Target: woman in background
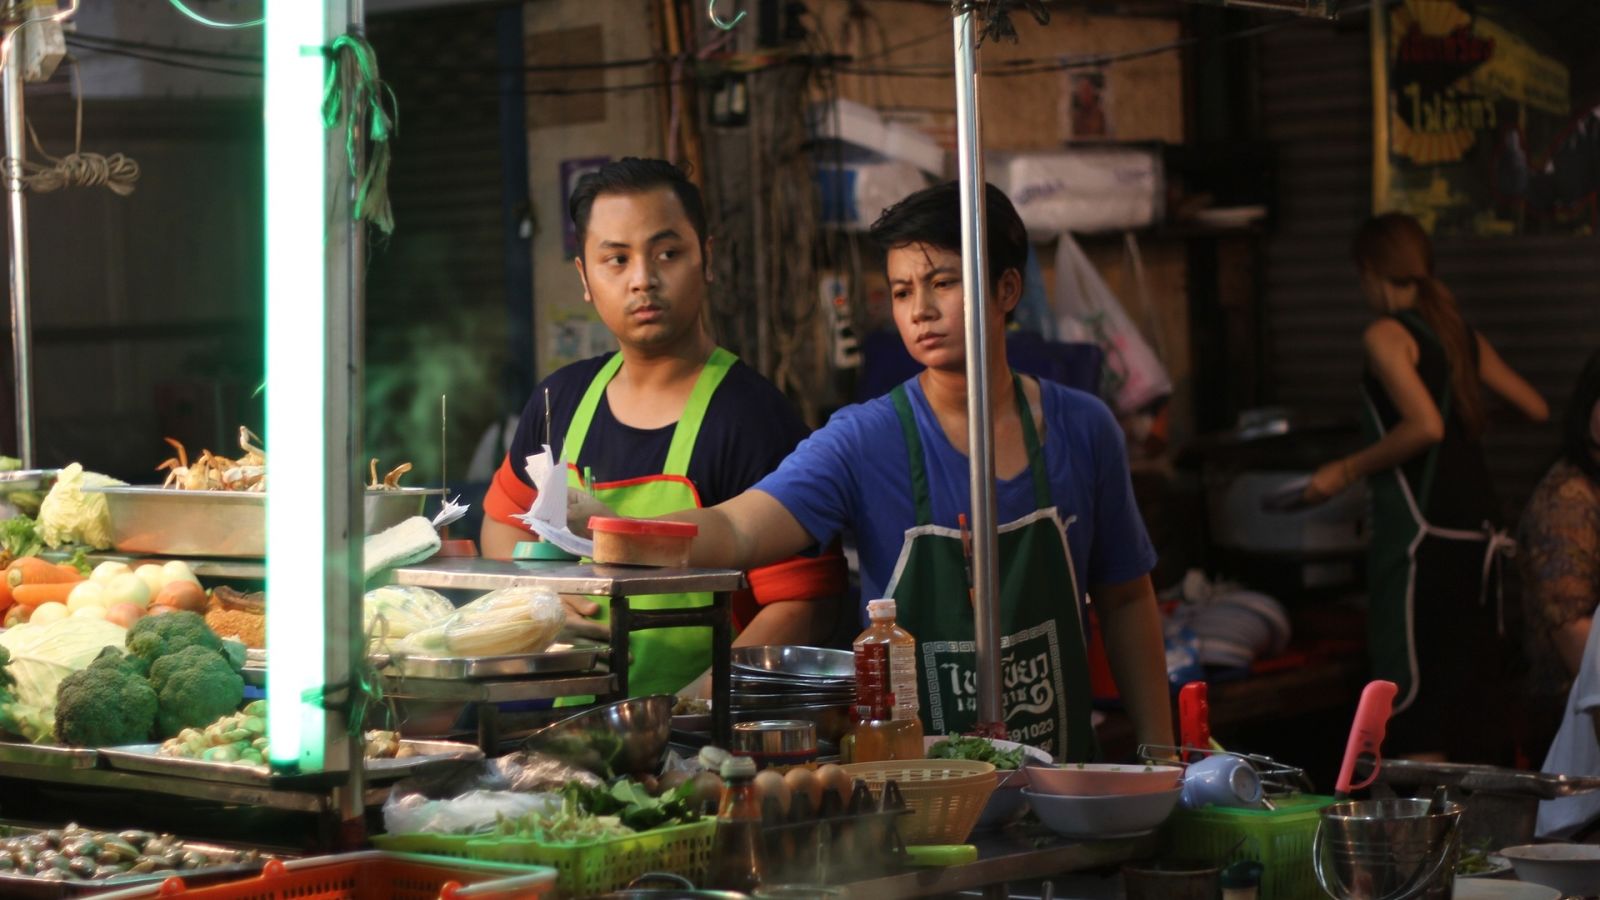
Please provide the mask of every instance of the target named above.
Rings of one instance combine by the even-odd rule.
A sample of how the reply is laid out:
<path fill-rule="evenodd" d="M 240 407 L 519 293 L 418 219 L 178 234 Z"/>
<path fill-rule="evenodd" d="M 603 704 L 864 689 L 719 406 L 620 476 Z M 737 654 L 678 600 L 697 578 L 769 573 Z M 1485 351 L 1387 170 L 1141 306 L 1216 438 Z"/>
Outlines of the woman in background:
<path fill-rule="evenodd" d="M 1535 759 L 1543 752 L 1580 667 L 1594 612 L 1600 601 L 1600 351 L 1590 357 L 1575 386 L 1562 425 L 1562 456 L 1547 472 L 1532 495 L 1520 523 L 1518 559 L 1522 577 L 1529 640 L 1531 719 L 1528 751 Z"/>
<path fill-rule="evenodd" d="M 1486 724 L 1482 711 L 1508 708 L 1502 612 L 1490 575 L 1499 554 L 1514 545 L 1500 529 L 1501 515 L 1479 438 L 1487 422 L 1485 392 L 1501 397 L 1532 422 L 1548 418 L 1546 402 L 1462 318 L 1453 295 L 1435 275 L 1431 242 L 1415 218 L 1393 212 L 1366 221 L 1351 246 L 1366 300 L 1379 317 L 1365 329 L 1364 428 L 1371 443 L 1355 454 L 1326 464 L 1313 475 L 1306 499 L 1320 503 L 1366 477 L 1373 496 L 1373 522 L 1368 568 L 1368 635 L 1374 675 L 1400 686 L 1385 746 L 1392 754 L 1503 764 L 1511 760 L 1511 729 Z"/>

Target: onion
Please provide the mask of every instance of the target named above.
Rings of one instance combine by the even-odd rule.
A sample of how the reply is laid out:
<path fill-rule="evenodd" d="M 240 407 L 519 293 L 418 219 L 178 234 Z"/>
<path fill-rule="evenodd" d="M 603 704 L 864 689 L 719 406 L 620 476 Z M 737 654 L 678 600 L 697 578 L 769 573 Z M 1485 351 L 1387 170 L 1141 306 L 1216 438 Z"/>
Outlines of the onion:
<path fill-rule="evenodd" d="M 197 584 L 183 579 L 167 583 L 152 601 L 152 606 L 163 606 L 202 614 L 206 611 L 208 599 L 203 589 Z"/>

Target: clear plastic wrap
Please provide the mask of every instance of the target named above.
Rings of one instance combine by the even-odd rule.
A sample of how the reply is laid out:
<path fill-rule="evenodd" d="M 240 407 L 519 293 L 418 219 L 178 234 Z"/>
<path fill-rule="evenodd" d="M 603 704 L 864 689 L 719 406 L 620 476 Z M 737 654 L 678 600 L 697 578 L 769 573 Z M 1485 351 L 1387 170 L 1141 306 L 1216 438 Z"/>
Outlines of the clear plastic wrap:
<path fill-rule="evenodd" d="M 392 643 L 455 614 L 456 609 L 445 596 L 429 588 L 405 585 L 383 587 L 368 591 L 364 596 L 363 625 L 366 633 L 385 637 Z M 375 629 L 374 624 L 381 615 L 383 622 Z"/>
<path fill-rule="evenodd" d="M 402 794 L 393 792 L 383 808 L 385 830 L 392 834 L 433 833 L 438 834 L 475 834 L 490 833 L 501 819 L 517 819 L 529 814 L 551 815 L 561 809 L 562 797 L 555 793 L 522 793 L 511 791 L 474 790 L 449 799 L 431 799 L 420 793 Z"/>
<path fill-rule="evenodd" d="M 418 656 L 451 657 L 490 656 L 541 652 L 555 640 L 565 622 L 564 607 L 555 593 L 544 588 L 512 587 L 491 592 L 462 607 L 446 618 L 410 634 L 399 643 L 398 650 Z"/>

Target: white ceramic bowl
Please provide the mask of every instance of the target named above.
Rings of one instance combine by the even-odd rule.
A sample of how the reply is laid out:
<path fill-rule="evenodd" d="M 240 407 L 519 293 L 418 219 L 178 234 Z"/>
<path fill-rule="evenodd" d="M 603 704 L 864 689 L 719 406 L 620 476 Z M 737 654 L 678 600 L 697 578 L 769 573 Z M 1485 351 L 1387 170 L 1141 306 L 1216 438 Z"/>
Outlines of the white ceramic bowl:
<path fill-rule="evenodd" d="M 1499 854 L 1509 860 L 1520 880 L 1557 889 L 1564 894 L 1586 896 L 1600 893 L 1600 845 L 1552 843 L 1514 846 L 1501 850 Z"/>
<path fill-rule="evenodd" d="M 1039 793 L 1024 789 L 1023 794 L 1046 827 L 1063 837 L 1082 840 L 1104 839 L 1134 836 L 1150 832 L 1162 824 L 1175 807 L 1181 794 L 1181 788 L 1174 787 L 1164 791 L 1114 796 L 1065 796 Z"/>
<path fill-rule="evenodd" d="M 1181 787 L 1184 771 L 1182 767 L 1133 764 L 1084 764 L 1070 763 L 1052 767 L 1029 767 L 1027 771 L 1030 789 L 1038 793 L 1078 797 L 1111 796 L 1164 792 Z"/>

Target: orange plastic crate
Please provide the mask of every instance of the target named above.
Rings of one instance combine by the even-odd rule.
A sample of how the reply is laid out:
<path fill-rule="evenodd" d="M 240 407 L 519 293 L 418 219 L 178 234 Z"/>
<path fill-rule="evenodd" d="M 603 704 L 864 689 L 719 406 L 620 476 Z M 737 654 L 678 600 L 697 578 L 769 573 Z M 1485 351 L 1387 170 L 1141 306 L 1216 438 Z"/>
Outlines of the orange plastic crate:
<path fill-rule="evenodd" d="M 181 898 L 185 900 L 459 900 L 531 900 L 553 894 L 557 872 L 549 868 L 369 851 L 288 861 L 270 860 L 259 877 L 188 889 L 177 876 L 156 887 L 149 886 L 100 896 L 100 900 L 144 900 L 148 898 Z"/>

